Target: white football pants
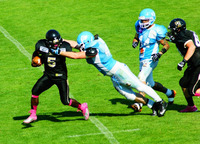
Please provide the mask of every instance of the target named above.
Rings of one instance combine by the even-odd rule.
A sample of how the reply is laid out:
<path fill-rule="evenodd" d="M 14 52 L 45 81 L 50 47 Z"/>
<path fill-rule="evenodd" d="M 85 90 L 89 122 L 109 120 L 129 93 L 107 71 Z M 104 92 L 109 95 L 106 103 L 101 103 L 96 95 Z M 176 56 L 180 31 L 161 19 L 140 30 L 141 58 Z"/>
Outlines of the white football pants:
<path fill-rule="evenodd" d="M 131 89 L 133 88 L 141 92 L 143 92 L 150 96 L 151 97 L 157 102 L 162 100 L 156 92 L 150 87 L 144 84 L 132 73 L 127 65 L 123 63 L 117 62 L 116 65 L 117 65 L 117 69 L 115 73 L 111 78 L 112 82 L 113 82 L 113 86 L 117 89 L 119 93 L 126 97 L 127 99 L 131 100 L 135 100 L 136 94 L 135 96 L 135 92 Z"/>

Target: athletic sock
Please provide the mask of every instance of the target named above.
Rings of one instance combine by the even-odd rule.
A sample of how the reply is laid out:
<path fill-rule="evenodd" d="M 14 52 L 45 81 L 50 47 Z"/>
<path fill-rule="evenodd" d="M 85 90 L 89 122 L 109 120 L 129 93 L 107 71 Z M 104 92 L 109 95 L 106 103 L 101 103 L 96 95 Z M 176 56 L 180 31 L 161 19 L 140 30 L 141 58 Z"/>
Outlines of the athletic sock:
<path fill-rule="evenodd" d="M 150 109 L 151 108 L 153 107 L 154 101 L 150 99 L 148 99 L 147 105 Z"/>
<path fill-rule="evenodd" d="M 37 106 L 35 105 L 33 105 L 33 109 L 34 109 L 36 113 L 37 110 Z"/>
<path fill-rule="evenodd" d="M 167 92 L 165 93 L 167 96 L 168 97 L 172 95 L 172 90 L 168 89 L 167 88 Z"/>

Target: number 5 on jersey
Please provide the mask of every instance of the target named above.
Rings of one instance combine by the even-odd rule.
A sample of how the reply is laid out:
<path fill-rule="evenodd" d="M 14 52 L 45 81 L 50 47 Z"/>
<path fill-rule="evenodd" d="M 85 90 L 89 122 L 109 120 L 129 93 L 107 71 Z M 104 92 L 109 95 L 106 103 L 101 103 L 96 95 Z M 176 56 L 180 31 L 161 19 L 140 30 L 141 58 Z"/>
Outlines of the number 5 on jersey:
<path fill-rule="evenodd" d="M 48 57 L 47 62 L 48 62 L 48 66 L 52 68 L 56 66 L 56 62 L 54 61 L 56 61 L 56 57 Z"/>

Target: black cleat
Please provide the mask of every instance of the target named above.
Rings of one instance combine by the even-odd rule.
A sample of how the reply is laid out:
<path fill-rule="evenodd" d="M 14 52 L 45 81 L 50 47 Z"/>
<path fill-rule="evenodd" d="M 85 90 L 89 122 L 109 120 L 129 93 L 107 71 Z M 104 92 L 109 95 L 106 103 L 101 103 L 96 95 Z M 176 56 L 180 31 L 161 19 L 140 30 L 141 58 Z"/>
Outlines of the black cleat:
<path fill-rule="evenodd" d="M 161 102 L 157 102 L 158 106 L 158 116 L 160 117 L 164 116 L 164 115 L 166 111 L 166 109 L 168 105 L 163 99 Z"/>
<path fill-rule="evenodd" d="M 157 116 L 158 110 L 158 103 L 156 101 L 153 105 L 152 109 L 151 107 L 153 114 L 152 112 L 151 116 Z"/>
<path fill-rule="evenodd" d="M 152 112 L 151 116 L 157 116 L 157 111 L 153 108 L 152 107 Z"/>

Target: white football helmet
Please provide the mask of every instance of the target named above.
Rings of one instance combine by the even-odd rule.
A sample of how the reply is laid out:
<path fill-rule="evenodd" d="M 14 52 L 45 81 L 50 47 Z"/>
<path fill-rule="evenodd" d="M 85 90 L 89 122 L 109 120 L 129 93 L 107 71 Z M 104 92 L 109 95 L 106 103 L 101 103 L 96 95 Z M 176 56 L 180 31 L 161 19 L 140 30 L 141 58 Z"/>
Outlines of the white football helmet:
<path fill-rule="evenodd" d="M 79 45 L 83 45 L 84 48 L 88 48 L 89 47 L 91 42 L 94 40 L 94 36 L 91 32 L 85 31 L 84 31 L 80 33 L 77 38 L 77 42 Z"/>
<path fill-rule="evenodd" d="M 140 12 L 139 17 L 139 24 L 141 28 L 147 28 L 153 24 L 156 18 L 155 12 L 151 9 L 149 8 L 145 8 L 147 9 L 144 9 Z M 143 23 L 143 20 L 148 20 L 148 22 Z"/>

